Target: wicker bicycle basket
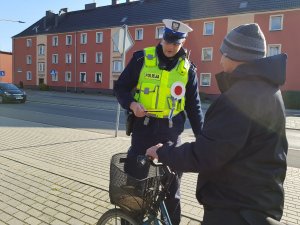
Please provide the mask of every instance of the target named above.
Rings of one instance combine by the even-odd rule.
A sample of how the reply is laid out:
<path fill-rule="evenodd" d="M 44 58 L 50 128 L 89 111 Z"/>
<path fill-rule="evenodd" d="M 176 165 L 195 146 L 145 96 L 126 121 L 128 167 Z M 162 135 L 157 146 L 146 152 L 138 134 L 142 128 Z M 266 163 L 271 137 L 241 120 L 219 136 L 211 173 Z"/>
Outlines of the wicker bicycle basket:
<path fill-rule="evenodd" d="M 111 160 L 110 167 L 110 173 L 109 194 L 111 203 L 116 205 L 132 213 L 137 214 L 143 214 L 147 212 L 152 207 L 153 203 L 157 196 L 159 191 L 160 182 L 161 178 L 159 173 L 158 168 L 150 165 L 149 171 L 147 177 L 143 179 L 137 179 L 131 176 L 124 171 L 124 163 L 123 159 L 128 155 L 125 153 L 118 153 L 120 154 L 113 155 Z"/>

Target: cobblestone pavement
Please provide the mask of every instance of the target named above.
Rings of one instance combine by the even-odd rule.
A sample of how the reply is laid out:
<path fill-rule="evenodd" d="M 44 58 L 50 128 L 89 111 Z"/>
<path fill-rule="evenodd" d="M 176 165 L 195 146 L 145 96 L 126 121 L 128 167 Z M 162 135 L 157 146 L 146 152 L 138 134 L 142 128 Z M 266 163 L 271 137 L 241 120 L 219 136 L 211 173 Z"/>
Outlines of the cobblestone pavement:
<path fill-rule="evenodd" d="M 113 154 L 126 151 L 130 143 L 130 139 L 126 137 L 115 138 L 110 135 L 74 129 L 56 127 L 38 123 L 0 117 L 1 136 L 0 145 L 0 225 L 5 224 L 16 225 L 20 224 L 37 225 L 47 224 L 58 225 L 69 224 L 67 225 L 95 224 L 102 214 L 108 209 L 114 207 L 110 204 L 108 195 L 109 173 L 109 160 Z M 287 224 L 300 224 L 300 169 L 289 167 L 285 184 L 286 196 L 284 215 L 282 221 Z M 181 224 L 199 224 L 204 212 L 195 199 L 195 190 L 197 175 L 189 173 L 183 175 L 182 188 L 183 218 Z M 183 141 L 192 140 L 187 135 Z"/>

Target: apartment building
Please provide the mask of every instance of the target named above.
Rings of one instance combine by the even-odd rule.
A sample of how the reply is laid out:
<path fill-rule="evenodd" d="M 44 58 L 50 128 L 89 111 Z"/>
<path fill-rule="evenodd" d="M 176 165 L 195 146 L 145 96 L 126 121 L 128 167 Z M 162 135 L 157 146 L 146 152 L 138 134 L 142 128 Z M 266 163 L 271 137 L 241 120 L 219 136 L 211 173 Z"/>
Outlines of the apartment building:
<path fill-rule="evenodd" d="M 300 90 L 300 81 L 299 74 L 300 66 L 298 56 L 300 49 L 300 31 L 299 27 L 300 15 L 300 0 L 294 0 L 220 0 L 216 1 L 208 0 L 141 0 L 132 2 L 128 0 L 124 3 L 118 4 L 118 0 L 112 0 L 111 5 L 96 8 L 96 3 L 86 4 L 83 10 L 68 12 L 68 8 L 63 8 L 57 14 L 47 10 L 45 16 L 20 33 L 13 37 L 13 82 L 17 84 L 22 81 L 25 87 L 36 87 L 40 84 L 45 84 L 56 90 L 62 90 L 80 92 L 91 92 L 102 93 L 111 92 L 115 81 L 123 70 L 122 57 L 112 40 L 115 34 L 125 23 L 128 27 L 129 33 L 134 42 L 133 47 L 125 54 L 126 64 L 130 59 L 133 52 L 148 46 L 155 46 L 160 42 L 163 32 L 162 19 L 169 18 L 180 20 L 188 24 L 194 31 L 190 33 L 185 44 L 190 59 L 197 67 L 200 92 L 210 95 L 218 95 L 219 93 L 214 75 L 221 70 L 219 62 L 221 57 L 219 49 L 224 36 L 233 28 L 244 23 L 259 23 L 266 37 L 268 56 L 284 52 L 288 54 L 287 81 L 281 90 L 286 91 Z"/>

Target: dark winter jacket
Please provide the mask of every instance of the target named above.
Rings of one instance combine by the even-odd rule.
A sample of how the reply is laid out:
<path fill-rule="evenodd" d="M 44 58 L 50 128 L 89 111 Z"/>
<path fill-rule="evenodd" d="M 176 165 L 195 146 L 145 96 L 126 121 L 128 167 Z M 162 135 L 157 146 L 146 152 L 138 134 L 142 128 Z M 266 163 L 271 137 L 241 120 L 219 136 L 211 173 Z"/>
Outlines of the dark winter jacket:
<path fill-rule="evenodd" d="M 134 101 L 132 90 L 134 90 L 137 85 L 140 73 L 141 70 L 144 64 L 144 51 L 138 51 L 134 53 L 132 58 L 116 82 L 114 88 L 114 92 L 119 102 L 123 108 L 129 110 L 130 103 Z M 190 121 L 194 134 L 196 135 L 200 134 L 203 122 L 203 116 L 201 108 L 201 103 L 199 95 L 198 84 L 197 80 L 196 67 L 192 63 L 188 72 L 188 81 L 186 85 L 185 101 L 185 110 Z M 163 53 L 162 47 L 159 43 L 156 48 L 156 52 L 158 56 L 160 68 L 168 71 L 172 70 L 176 65 L 178 61 L 179 57 L 186 57 L 186 52 L 182 47 L 180 50 L 173 58 L 167 58 Z M 182 132 L 184 128 L 185 118 L 184 112 L 182 112 L 173 119 L 174 125 L 178 127 L 178 135 Z M 144 118 L 139 118 L 137 122 L 140 122 L 141 126 L 143 124 Z M 168 119 L 156 119 L 159 120 L 166 120 L 162 122 L 168 123 Z M 145 131 L 144 126 L 143 125 L 141 131 Z M 155 118 L 151 118 L 151 120 L 155 120 Z M 142 135 L 139 129 L 138 132 Z"/>
<path fill-rule="evenodd" d="M 211 105 L 206 114 L 202 134 L 192 143 L 186 143 L 174 149 L 174 146 L 164 146 L 157 151 L 160 160 L 178 171 L 199 173 L 196 196 L 200 203 L 207 206 L 234 209 L 253 209 L 258 210 L 278 220 L 282 217 L 284 199 L 283 184 L 286 173 L 286 158 L 288 146 L 285 130 L 285 110 L 279 86 L 285 83 L 286 55 L 282 54 L 240 65 L 230 74 L 221 73 L 216 75 L 219 87 L 222 93 L 218 99 Z"/>

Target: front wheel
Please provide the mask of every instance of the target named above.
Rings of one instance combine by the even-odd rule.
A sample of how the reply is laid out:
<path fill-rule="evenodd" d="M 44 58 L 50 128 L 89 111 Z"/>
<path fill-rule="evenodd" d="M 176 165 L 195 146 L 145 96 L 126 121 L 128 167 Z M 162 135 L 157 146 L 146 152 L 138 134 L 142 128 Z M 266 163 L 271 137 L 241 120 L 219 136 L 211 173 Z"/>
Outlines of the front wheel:
<path fill-rule="evenodd" d="M 97 224 L 98 225 L 139 225 L 139 224 L 136 220 L 126 213 L 120 209 L 110 209 L 101 216 Z"/>

